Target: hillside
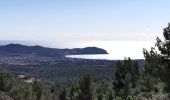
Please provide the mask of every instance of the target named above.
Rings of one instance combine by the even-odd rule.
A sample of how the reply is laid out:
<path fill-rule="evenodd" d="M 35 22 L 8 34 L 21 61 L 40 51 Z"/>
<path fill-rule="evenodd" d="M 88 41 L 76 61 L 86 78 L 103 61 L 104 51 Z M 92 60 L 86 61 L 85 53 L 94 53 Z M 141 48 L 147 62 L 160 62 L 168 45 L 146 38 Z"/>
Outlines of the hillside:
<path fill-rule="evenodd" d="M 95 47 L 78 48 L 72 49 L 62 49 L 52 48 L 48 48 L 36 45 L 37 46 L 29 46 L 18 44 L 8 44 L 10 45 L 6 45 L 0 46 L 0 55 L 3 56 L 9 56 L 24 55 L 34 55 L 39 56 L 52 57 L 63 56 L 71 54 L 107 54 L 107 51 L 103 49 Z"/>

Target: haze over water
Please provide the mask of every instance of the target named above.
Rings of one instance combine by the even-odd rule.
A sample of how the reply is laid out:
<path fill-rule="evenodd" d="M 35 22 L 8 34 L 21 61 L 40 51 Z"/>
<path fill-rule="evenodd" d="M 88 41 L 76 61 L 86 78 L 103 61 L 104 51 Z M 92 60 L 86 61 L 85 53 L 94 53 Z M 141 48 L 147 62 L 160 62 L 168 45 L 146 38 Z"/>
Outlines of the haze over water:
<path fill-rule="evenodd" d="M 153 47 L 155 42 L 149 41 L 98 41 L 94 42 L 90 42 L 83 44 L 80 45 L 83 46 L 94 46 L 105 49 L 109 54 L 90 55 L 71 55 L 67 57 L 70 57 L 75 58 L 92 59 L 100 59 L 117 60 L 121 60 L 125 58 L 125 57 L 129 57 L 133 59 L 142 59 L 144 58 L 143 53 L 144 52 L 142 52 L 144 48 L 149 50 L 152 46 Z"/>

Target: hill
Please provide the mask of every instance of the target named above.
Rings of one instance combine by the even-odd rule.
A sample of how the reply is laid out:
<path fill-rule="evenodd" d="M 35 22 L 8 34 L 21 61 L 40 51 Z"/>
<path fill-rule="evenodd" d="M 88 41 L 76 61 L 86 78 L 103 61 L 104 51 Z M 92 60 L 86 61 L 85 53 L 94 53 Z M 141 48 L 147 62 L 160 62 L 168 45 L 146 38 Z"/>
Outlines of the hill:
<path fill-rule="evenodd" d="M 36 45 L 37 46 L 29 46 L 18 44 L 8 44 L 10 45 L 6 45 L 0 46 L 0 55 L 3 56 L 10 56 L 25 55 L 34 55 L 38 56 L 53 57 L 63 56 L 73 54 L 107 54 L 107 51 L 103 49 L 95 47 L 78 48 L 72 49 L 62 49 L 52 48 L 48 48 Z"/>

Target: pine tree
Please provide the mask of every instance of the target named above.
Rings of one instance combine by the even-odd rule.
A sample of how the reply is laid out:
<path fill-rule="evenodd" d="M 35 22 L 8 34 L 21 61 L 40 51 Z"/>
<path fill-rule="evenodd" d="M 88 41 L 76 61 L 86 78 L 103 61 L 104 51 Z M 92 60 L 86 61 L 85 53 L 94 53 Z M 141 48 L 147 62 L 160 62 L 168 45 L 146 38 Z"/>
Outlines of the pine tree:
<path fill-rule="evenodd" d="M 140 74 L 139 70 L 139 66 L 138 66 L 137 62 L 132 61 L 129 57 L 128 59 L 126 59 L 123 61 L 122 62 L 120 61 L 117 62 L 117 65 L 115 69 L 114 75 L 115 79 L 113 83 L 114 88 L 115 92 L 115 95 L 123 98 L 124 100 L 130 93 L 131 95 L 131 88 L 135 88 L 136 86 L 136 84 L 139 78 Z"/>
<path fill-rule="evenodd" d="M 100 93 L 97 95 L 97 99 L 99 100 L 103 100 L 103 97 L 102 93 Z"/>
<path fill-rule="evenodd" d="M 34 82 L 33 83 L 33 91 L 35 92 L 36 96 L 36 100 L 41 100 L 41 98 L 43 91 L 43 85 L 41 81 L 37 80 Z"/>
<path fill-rule="evenodd" d="M 114 96 L 113 98 L 113 94 L 110 90 L 107 92 L 106 99 L 107 100 L 113 100 Z"/>
<path fill-rule="evenodd" d="M 146 73 L 151 75 L 160 79 L 164 82 L 166 83 L 166 87 L 165 88 L 166 92 L 170 93 L 170 82 L 169 78 L 170 74 L 170 24 L 168 24 L 168 27 L 163 30 L 164 40 L 163 42 L 160 38 L 157 37 L 156 41 L 157 41 L 155 46 L 156 46 L 156 49 L 160 50 L 159 51 L 158 53 L 155 49 L 155 48 L 152 48 L 151 47 L 151 51 L 144 50 L 144 54 L 146 62 L 145 71 Z"/>
<path fill-rule="evenodd" d="M 66 94 L 66 89 L 67 88 L 63 87 L 60 94 L 59 95 L 59 100 L 66 100 L 67 92 Z"/>
<path fill-rule="evenodd" d="M 163 70 L 161 74 L 163 75 L 161 78 L 166 84 L 165 90 L 169 93 L 170 93 L 170 82 L 169 78 L 170 74 L 170 23 L 169 23 L 167 28 L 165 28 L 163 33 L 164 37 L 164 41 L 161 41 L 161 39 L 157 38 L 156 47 L 157 45 L 159 52 L 160 50 L 161 55 L 161 59 L 162 59 L 163 66 L 161 66 Z"/>
<path fill-rule="evenodd" d="M 123 87 L 124 83 L 123 85 L 123 80 L 125 76 L 125 75 L 124 71 L 123 73 L 124 69 L 123 65 L 121 61 L 118 61 L 116 67 L 114 74 L 115 79 L 113 83 L 114 88 L 115 92 L 116 97 L 117 96 L 121 96 L 121 93 L 120 92 Z"/>
<path fill-rule="evenodd" d="M 92 100 L 92 90 L 91 83 L 91 79 L 89 74 L 85 74 L 79 81 L 78 86 L 78 91 L 79 89 L 77 99 L 80 100 Z"/>
<path fill-rule="evenodd" d="M 69 94 L 70 100 L 73 100 L 74 98 L 74 94 L 75 90 L 74 86 L 71 86 L 70 89 Z"/>
<path fill-rule="evenodd" d="M 124 65 L 121 61 L 118 61 L 117 64 L 115 71 L 114 75 L 115 73 L 115 79 L 113 83 L 114 88 L 115 92 L 115 95 L 121 97 L 126 98 L 126 97 L 128 94 L 129 93 L 125 91 L 128 91 L 126 90 L 127 88 L 125 87 L 130 85 L 128 84 L 127 83 L 126 77 L 127 73 L 127 70 Z"/>

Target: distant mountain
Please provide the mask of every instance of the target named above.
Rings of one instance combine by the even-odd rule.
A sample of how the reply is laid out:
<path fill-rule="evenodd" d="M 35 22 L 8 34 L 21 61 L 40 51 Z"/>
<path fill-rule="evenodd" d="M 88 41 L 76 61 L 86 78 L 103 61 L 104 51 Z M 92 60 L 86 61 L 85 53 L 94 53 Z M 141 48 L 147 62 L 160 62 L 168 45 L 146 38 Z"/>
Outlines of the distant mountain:
<path fill-rule="evenodd" d="M 0 55 L 3 56 L 9 56 L 24 55 L 29 55 L 44 56 L 50 57 L 70 55 L 71 54 L 108 54 L 106 50 L 100 48 L 94 47 L 79 48 L 71 49 L 62 49 L 52 48 L 48 48 L 36 45 L 37 46 L 29 46 L 18 44 L 8 44 L 10 45 L 6 45 L 0 46 Z"/>

